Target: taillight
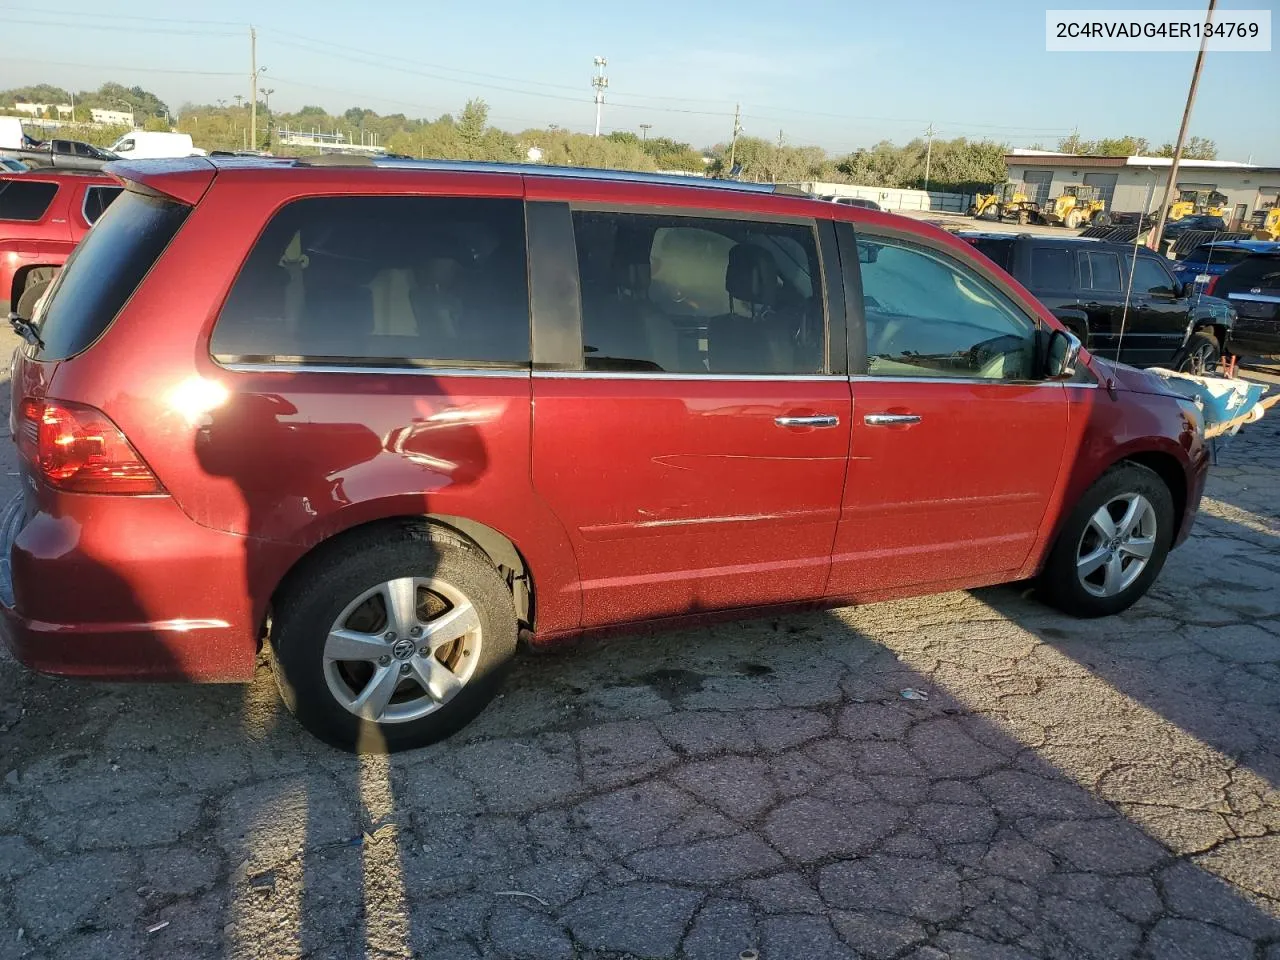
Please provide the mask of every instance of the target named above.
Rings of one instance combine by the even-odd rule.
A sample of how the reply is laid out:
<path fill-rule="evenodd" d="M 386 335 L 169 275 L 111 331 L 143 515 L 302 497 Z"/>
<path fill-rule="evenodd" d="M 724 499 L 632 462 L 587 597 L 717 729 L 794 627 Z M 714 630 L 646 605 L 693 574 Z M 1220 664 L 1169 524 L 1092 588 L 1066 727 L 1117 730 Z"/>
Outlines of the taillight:
<path fill-rule="evenodd" d="M 156 494 L 164 491 L 154 474 L 133 449 L 122 433 L 106 415 L 92 407 L 60 401 L 28 399 L 22 403 L 17 443 L 20 452 L 39 472 L 48 486 L 67 492 L 101 494 Z"/>
<path fill-rule="evenodd" d="M 1220 278 L 1220 275 L 1213 275 L 1205 286 L 1202 292 L 1203 295 L 1212 295 L 1215 288 Z"/>

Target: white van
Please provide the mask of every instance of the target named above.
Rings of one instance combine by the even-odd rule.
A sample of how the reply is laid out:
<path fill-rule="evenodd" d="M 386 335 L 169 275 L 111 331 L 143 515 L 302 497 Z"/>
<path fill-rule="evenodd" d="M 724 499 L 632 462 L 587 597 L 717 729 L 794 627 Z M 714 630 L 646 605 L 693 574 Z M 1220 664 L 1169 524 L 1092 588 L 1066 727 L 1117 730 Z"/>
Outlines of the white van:
<path fill-rule="evenodd" d="M 24 145 L 24 133 L 21 118 L 10 116 L 0 116 L 0 149 L 22 149 Z"/>
<path fill-rule="evenodd" d="M 125 159 L 150 159 L 183 157 L 195 155 L 205 155 L 206 151 L 194 147 L 191 136 L 183 133 L 147 131 L 136 130 L 125 134 L 115 142 L 109 150 Z"/>

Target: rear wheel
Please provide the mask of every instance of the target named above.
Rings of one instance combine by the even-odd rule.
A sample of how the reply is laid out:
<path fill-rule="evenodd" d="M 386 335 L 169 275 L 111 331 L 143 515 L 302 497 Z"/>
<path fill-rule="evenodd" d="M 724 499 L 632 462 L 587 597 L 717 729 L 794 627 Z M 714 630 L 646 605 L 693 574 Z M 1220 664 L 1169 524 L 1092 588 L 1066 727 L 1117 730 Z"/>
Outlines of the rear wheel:
<path fill-rule="evenodd" d="M 1018 210 L 1017 217 L 1017 222 L 1021 225 L 1026 225 L 1030 219 L 1030 213 L 1024 208 Z"/>
<path fill-rule="evenodd" d="M 273 672 L 286 705 L 312 734 L 341 749 L 362 752 L 387 752 L 423 746 L 449 736 L 474 718 L 495 695 L 516 650 L 517 628 L 510 592 L 492 564 L 466 541 L 438 528 L 422 526 L 380 527 L 344 540 L 339 548 L 324 552 L 293 576 L 276 605 L 271 634 Z"/>
<path fill-rule="evenodd" d="M 1181 352 L 1175 366 L 1176 371 L 1199 375 L 1212 375 L 1216 369 L 1221 355 L 1221 346 L 1213 334 L 1203 331 L 1198 331 L 1191 336 Z"/>
<path fill-rule="evenodd" d="M 1168 488 L 1155 471 L 1127 461 L 1109 469 L 1083 496 L 1062 527 L 1039 581 L 1040 593 L 1048 603 L 1071 615 L 1085 618 L 1111 615 L 1125 610 L 1145 594 L 1163 566 L 1173 539 L 1174 503 Z"/>
<path fill-rule="evenodd" d="M 1082 216 L 1080 212 L 1076 210 L 1072 210 L 1067 215 L 1064 222 L 1067 229 L 1077 229 L 1080 225 L 1082 220 Z"/>

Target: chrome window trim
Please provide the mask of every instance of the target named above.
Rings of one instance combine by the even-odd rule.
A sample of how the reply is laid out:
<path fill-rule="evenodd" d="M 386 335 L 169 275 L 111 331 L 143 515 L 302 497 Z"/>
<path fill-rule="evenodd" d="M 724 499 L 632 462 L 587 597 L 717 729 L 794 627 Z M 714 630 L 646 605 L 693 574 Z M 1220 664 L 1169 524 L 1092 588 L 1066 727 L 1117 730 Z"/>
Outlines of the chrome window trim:
<path fill-rule="evenodd" d="M 528 368 L 514 369 L 497 369 L 466 367 L 398 366 L 366 366 L 268 362 L 264 363 L 237 362 L 233 363 L 220 363 L 214 359 L 222 369 L 237 373 L 332 373 L 425 376 L 443 376 L 509 378 L 528 378 L 531 372 Z"/>
<path fill-rule="evenodd" d="M 853 375 L 849 379 L 853 382 L 882 382 L 936 384 L 957 384 L 1020 387 L 1081 387 L 1093 389 L 1099 387 L 1097 383 L 1050 380 L 1014 380 L 1008 381 L 982 378 L 886 376 L 866 375 Z"/>

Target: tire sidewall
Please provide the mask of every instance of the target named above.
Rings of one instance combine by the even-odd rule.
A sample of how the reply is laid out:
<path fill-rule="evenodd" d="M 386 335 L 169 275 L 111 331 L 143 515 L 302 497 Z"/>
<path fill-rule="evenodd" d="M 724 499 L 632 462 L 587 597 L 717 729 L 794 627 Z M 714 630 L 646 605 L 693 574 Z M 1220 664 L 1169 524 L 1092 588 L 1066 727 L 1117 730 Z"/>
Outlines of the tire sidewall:
<path fill-rule="evenodd" d="M 1161 571 L 1172 545 L 1175 507 L 1169 488 L 1154 471 L 1135 463 L 1123 463 L 1109 469 L 1080 499 L 1062 527 L 1041 576 L 1041 590 L 1048 602 L 1069 614 L 1084 618 L 1113 615 L 1128 608 L 1145 594 Z M 1076 567 L 1078 545 L 1089 519 L 1101 506 L 1126 493 L 1140 493 L 1151 503 L 1157 518 L 1156 538 L 1152 555 L 1141 575 L 1129 588 L 1112 597 L 1099 598 L 1085 590 L 1078 577 Z"/>
<path fill-rule="evenodd" d="M 479 553 L 462 545 L 425 538 L 404 538 L 364 549 L 346 551 L 334 561 L 313 565 L 294 579 L 273 620 L 271 635 L 272 666 L 285 703 L 307 730 L 337 748 L 360 752 L 389 752 L 426 745 L 451 735 L 477 716 L 496 694 L 515 653 L 517 630 L 511 596 L 496 569 Z M 482 632 L 479 660 L 469 681 L 444 707 L 418 720 L 381 725 L 361 719 L 340 706 L 327 687 L 323 666 L 324 641 L 337 616 L 359 595 L 381 583 L 401 577 L 435 577 L 450 583 L 468 598 L 478 611 Z"/>

